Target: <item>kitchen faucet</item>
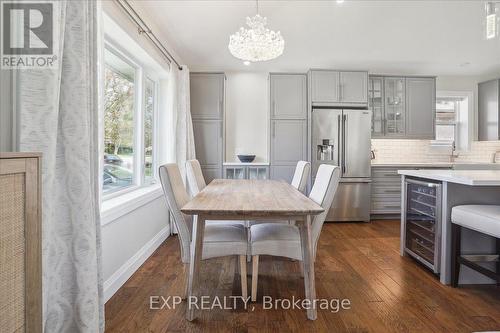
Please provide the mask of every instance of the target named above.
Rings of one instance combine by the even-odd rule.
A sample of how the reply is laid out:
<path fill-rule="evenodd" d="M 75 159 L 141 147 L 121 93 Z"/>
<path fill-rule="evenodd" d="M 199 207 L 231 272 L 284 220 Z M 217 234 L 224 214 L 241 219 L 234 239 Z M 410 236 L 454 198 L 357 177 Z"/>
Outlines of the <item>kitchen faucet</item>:
<path fill-rule="evenodd" d="M 497 163 L 497 157 L 500 153 L 500 149 L 499 151 L 497 151 L 493 154 L 493 158 L 492 163 Z"/>

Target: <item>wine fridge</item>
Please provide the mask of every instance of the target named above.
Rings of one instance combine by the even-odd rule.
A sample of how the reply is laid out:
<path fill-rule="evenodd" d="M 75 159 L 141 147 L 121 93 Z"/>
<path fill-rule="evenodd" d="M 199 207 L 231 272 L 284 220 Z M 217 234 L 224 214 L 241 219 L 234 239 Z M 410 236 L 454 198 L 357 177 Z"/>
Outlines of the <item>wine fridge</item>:
<path fill-rule="evenodd" d="M 419 180 L 406 177 L 404 185 L 405 188 L 403 202 L 404 207 L 402 216 L 403 236 L 404 252 L 419 261 L 433 271 L 434 273 L 438 273 L 440 268 L 441 242 L 441 199 L 442 195 L 441 184 L 432 182 Z"/>

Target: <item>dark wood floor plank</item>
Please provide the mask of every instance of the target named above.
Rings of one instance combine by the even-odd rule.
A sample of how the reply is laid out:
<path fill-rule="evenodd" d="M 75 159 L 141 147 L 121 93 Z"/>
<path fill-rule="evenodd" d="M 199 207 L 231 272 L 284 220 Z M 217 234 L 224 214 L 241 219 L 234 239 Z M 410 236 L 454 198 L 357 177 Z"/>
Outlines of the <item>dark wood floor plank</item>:
<path fill-rule="evenodd" d="M 261 256 L 259 268 L 258 301 L 250 304 L 247 310 L 240 301 L 236 309 L 200 311 L 198 319 L 190 323 L 185 320 L 186 301 L 174 309 L 154 310 L 149 307 L 150 296 L 181 296 L 184 286 L 184 273 L 179 256 L 179 245 L 176 237 L 168 238 L 144 264 L 106 304 L 106 331 L 113 332 L 348 332 L 466 332 L 500 329 L 500 288 L 493 286 L 468 286 L 455 289 L 441 285 L 437 277 L 412 259 L 399 256 L 399 221 L 376 221 L 371 223 L 347 223 L 325 224 L 321 234 L 316 262 L 316 281 L 317 297 L 327 299 L 350 299 L 352 309 L 335 312 L 319 309 L 317 321 L 307 321 L 304 310 L 268 310 L 263 308 L 262 296 L 267 295 L 275 299 L 304 298 L 303 281 L 300 269 L 300 262 L 281 258 Z M 239 267 L 236 256 L 206 260 L 202 266 L 201 292 L 205 295 L 222 298 L 241 294 Z M 247 267 L 249 283 L 251 276 L 251 264 Z"/>

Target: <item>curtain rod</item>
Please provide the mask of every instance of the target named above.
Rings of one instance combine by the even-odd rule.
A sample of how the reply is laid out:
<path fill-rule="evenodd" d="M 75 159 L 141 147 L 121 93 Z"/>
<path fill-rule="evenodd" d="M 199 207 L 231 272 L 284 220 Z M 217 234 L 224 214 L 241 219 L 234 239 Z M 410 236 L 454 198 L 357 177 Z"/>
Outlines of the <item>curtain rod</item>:
<path fill-rule="evenodd" d="M 173 62 L 176 64 L 179 70 L 183 70 L 181 66 L 175 59 L 168 50 L 161 42 L 135 10 L 133 8 L 127 0 L 114 0 L 126 13 L 129 17 L 137 26 L 139 34 L 144 34 L 156 47 L 164 57 L 168 60 L 170 64 Z"/>

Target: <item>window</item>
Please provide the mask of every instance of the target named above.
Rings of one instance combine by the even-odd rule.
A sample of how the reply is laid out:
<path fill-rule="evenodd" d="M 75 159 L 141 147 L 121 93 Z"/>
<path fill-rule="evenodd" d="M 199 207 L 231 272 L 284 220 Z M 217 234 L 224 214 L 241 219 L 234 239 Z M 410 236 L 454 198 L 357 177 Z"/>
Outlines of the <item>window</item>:
<path fill-rule="evenodd" d="M 438 92 L 436 100 L 436 140 L 441 141 L 453 141 L 456 150 L 461 151 L 465 151 L 468 149 L 471 138 L 471 128 L 469 119 L 470 119 L 469 110 L 470 112 L 472 98 L 471 93 L 465 92 Z"/>
<path fill-rule="evenodd" d="M 155 119 L 157 82 L 147 75 L 147 69 L 139 64 L 135 59 L 126 55 L 110 44 L 106 44 L 104 52 L 104 110 L 103 114 L 104 133 L 103 194 L 107 196 L 141 186 L 150 185 L 155 182 Z"/>
<path fill-rule="evenodd" d="M 146 184 L 151 184 L 154 180 L 153 162 L 154 136 L 154 124 L 155 116 L 154 118 L 155 102 L 155 82 L 147 77 L 145 87 L 145 96 L 144 119 L 144 176 L 144 180 Z"/>

